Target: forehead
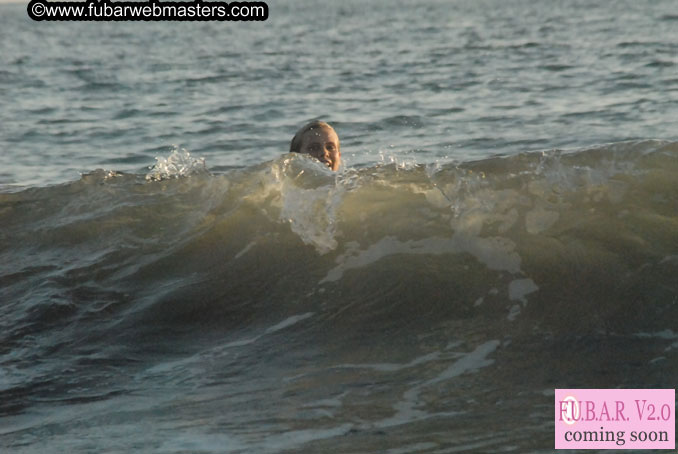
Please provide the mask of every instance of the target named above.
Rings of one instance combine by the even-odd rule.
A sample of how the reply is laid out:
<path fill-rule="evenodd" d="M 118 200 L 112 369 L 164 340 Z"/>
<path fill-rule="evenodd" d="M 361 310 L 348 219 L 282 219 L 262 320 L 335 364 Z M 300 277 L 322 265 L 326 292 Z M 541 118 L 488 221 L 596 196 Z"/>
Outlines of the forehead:
<path fill-rule="evenodd" d="M 338 142 L 338 137 L 336 133 L 333 129 L 325 128 L 316 128 L 306 131 L 303 135 L 303 142 L 319 141 L 321 142 L 325 141 L 329 141 Z"/>

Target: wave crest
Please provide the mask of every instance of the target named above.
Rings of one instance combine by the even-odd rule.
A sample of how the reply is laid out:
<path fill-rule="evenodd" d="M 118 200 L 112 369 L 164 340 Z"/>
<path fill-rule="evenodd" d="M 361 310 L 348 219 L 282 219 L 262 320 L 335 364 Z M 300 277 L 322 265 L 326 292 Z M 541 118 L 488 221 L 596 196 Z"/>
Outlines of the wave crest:
<path fill-rule="evenodd" d="M 160 157 L 156 157 L 156 163 L 146 175 L 145 178 L 149 181 L 156 181 L 174 178 L 184 177 L 201 174 L 209 174 L 204 158 L 193 158 L 187 150 L 174 145 L 168 158 Z"/>

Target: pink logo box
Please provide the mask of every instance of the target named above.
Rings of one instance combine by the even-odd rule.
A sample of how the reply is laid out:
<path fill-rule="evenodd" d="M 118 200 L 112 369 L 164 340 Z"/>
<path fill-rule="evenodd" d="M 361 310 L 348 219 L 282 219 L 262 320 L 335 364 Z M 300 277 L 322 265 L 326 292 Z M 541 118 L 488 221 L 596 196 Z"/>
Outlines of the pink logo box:
<path fill-rule="evenodd" d="M 555 449 L 675 449 L 675 389 L 555 389 Z"/>

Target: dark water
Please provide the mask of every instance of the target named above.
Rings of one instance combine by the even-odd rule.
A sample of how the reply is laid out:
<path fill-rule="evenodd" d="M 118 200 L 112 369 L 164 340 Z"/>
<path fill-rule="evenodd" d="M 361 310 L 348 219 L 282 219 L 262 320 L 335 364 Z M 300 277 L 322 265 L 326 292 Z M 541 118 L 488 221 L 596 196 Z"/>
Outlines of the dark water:
<path fill-rule="evenodd" d="M 170 23 L 50 24 L 29 22 L 22 5 L 0 5 L 0 97 L 0 165 L 0 449 L 13 453 L 279 453 L 355 453 L 552 452 L 553 388 L 674 388 L 678 374 L 678 144 L 673 126 L 676 112 L 676 15 L 671 2 L 505 2 L 349 2 L 317 8 L 303 2 L 270 2 L 270 19 L 265 24 Z M 335 174 L 305 157 L 282 154 L 297 126 L 318 115 L 338 126 L 346 164 Z"/>
<path fill-rule="evenodd" d="M 673 387 L 675 382 L 678 250 L 678 143 L 646 141 L 588 149 L 575 153 L 528 153 L 455 165 L 398 167 L 392 164 L 346 171 L 337 175 L 302 156 L 289 156 L 240 171 L 210 176 L 196 162 L 192 177 L 149 181 L 142 175 L 94 171 L 75 182 L 0 194 L 3 305 L 0 318 L 2 338 L 2 441 L 15 452 L 60 451 L 243 452 L 452 452 L 465 450 L 543 452 L 552 444 L 553 389 L 557 387 Z"/>

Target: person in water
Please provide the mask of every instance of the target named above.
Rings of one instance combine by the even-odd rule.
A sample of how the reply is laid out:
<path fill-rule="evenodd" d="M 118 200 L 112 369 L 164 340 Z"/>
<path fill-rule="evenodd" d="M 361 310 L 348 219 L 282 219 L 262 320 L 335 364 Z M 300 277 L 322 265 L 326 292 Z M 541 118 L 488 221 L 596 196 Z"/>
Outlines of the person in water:
<path fill-rule="evenodd" d="M 295 135 L 290 144 L 290 152 L 297 153 L 308 154 L 321 162 L 334 171 L 338 170 L 341 162 L 340 144 L 338 136 L 334 129 L 326 122 L 316 120 L 309 123 L 302 127 Z"/>

